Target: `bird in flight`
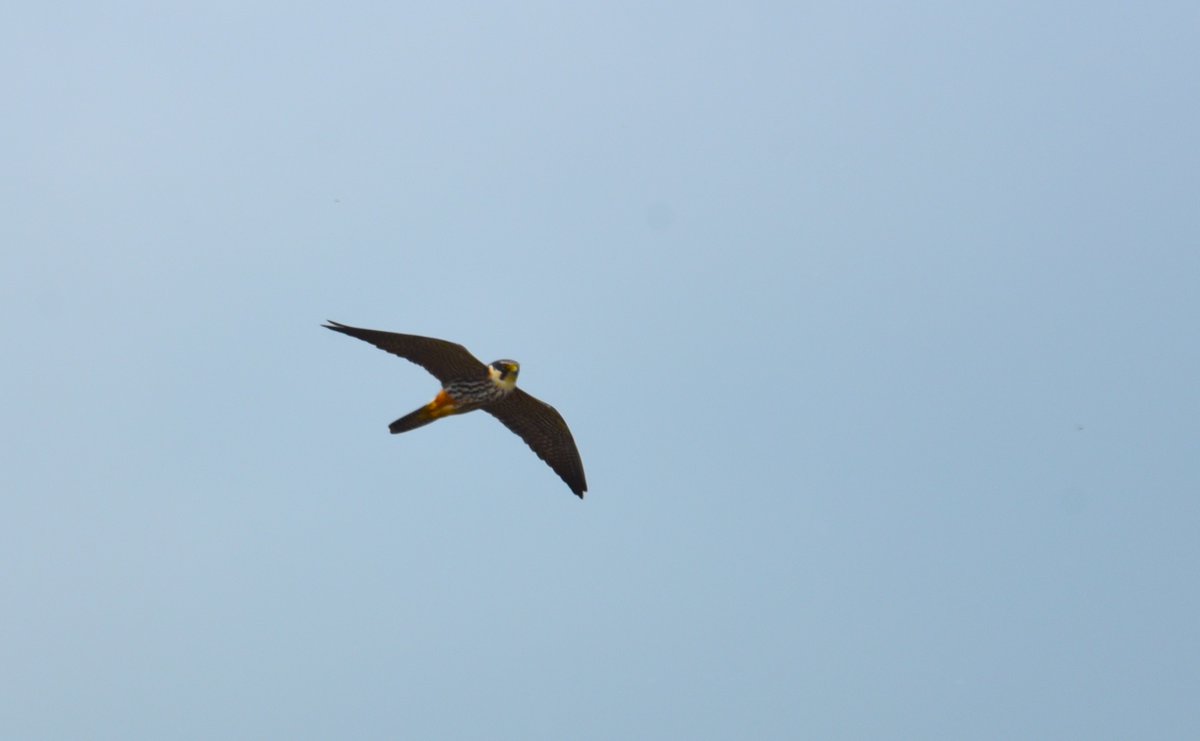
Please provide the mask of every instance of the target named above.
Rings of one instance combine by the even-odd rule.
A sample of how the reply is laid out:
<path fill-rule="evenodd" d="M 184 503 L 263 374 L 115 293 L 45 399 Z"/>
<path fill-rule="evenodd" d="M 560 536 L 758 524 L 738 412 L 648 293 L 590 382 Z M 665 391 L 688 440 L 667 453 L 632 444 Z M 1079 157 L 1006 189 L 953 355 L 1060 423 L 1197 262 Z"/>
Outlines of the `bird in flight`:
<path fill-rule="evenodd" d="M 331 321 L 324 327 L 364 341 L 423 367 L 441 382 L 442 388 L 433 401 L 390 423 L 389 429 L 393 435 L 412 430 L 444 417 L 482 409 L 490 414 L 523 439 L 536 454 L 551 467 L 576 495 L 582 499 L 587 488 L 582 462 L 569 428 L 556 409 L 515 387 L 520 367 L 516 361 L 504 359 L 486 365 L 475 357 L 462 345 L 434 338 L 353 327 Z"/>

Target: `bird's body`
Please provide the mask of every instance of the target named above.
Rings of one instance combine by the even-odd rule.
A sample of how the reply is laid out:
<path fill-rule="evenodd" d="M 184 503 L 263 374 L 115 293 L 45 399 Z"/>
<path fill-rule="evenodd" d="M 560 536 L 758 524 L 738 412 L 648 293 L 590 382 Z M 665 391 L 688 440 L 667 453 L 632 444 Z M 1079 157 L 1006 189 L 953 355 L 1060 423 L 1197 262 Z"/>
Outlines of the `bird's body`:
<path fill-rule="evenodd" d="M 476 410 L 501 400 L 515 388 L 515 383 L 509 383 L 506 387 L 503 382 L 497 383 L 492 377 L 484 379 L 473 378 L 449 381 L 430 403 L 399 419 L 389 425 L 389 430 L 394 434 L 411 430 L 440 418 Z"/>
<path fill-rule="evenodd" d="M 558 474 L 577 496 L 582 498 L 587 487 L 581 460 L 570 431 L 562 417 L 554 408 L 516 388 L 519 364 L 511 360 L 498 360 L 486 366 L 461 345 L 433 338 L 356 328 L 330 321 L 326 328 L 360 339 L 424 367 L 442 383 L 442 388 L 431 402 L 391 423 L 389 430 L 394 434 L 413 430 L 443 417 L 483 409 L 493 415 L 520 437 Z"/>

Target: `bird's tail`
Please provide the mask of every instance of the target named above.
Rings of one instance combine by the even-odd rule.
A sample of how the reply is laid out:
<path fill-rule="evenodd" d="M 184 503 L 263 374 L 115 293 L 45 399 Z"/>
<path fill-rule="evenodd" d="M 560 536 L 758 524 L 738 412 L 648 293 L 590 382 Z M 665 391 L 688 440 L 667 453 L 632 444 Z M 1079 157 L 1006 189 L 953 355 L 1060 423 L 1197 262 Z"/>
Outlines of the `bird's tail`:
<path fill-rule="evenodd" d="M 432 402 L 396 420 L 389 425 L 389 429 L 392 434 L 396 434 L 412 430 L 446 416 L 461 413 L 457 402 L 443 389 Z"/>
<path fill-rule="evenodd" d="M 428 405 L 420 408 L 396 420 L 389 425 L 389 429 L 392 434 L 398 434 L 412 430 L 428 424 L 438 418 L 436 417 Z"/>

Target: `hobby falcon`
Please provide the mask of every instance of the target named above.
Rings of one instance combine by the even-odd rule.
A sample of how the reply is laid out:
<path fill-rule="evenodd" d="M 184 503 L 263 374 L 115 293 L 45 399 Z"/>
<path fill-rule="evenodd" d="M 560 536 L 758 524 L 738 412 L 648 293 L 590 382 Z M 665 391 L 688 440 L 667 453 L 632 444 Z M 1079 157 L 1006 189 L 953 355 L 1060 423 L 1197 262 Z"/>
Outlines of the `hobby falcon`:
<path fill-rule="evenodd" d="M 587 488 L 582 462 L 569 428 L 560 414 L 551 406 L 515 387 L 520 367 L 516 361 L 504 359 L 485 365 L 460 344 L 433 338 L 352 327 L 331 321 L 324 327 L 359 339 L 423 367 L 441 382 L 442 388 L 433 401 L 391 423 L 388 429 L 394 434 L 413 430 L 443 417 L 483 409 L 523 439 L 536 454 L 552 468 L 576 495 L 582 499 Z"/>

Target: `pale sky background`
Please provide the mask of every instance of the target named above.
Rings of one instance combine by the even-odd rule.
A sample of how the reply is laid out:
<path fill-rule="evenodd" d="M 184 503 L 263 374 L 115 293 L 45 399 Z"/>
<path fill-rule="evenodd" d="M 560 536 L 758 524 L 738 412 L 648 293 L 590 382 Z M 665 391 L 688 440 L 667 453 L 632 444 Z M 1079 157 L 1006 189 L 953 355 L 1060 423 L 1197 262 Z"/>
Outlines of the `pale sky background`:
<path fill-rule="evenodd" d="M 1200 4 L 1180 3 L 379 3 L 47 3 L 10 4 L 0 15 L 0 307 L 7 325 L 0 375 L 0 737 L 16 739 L 1059 739 L 1200 738 Z M 484 358 L 517 358 L 523 387 L 565 414 L 582 451 L 591 490 L 582 503 L 516 437 L 482 413 L 390 437 L 386 423 L 432 398 L 438 386 L 423 370 L 319 326 L 324 320 L 455 339 Z"/>

